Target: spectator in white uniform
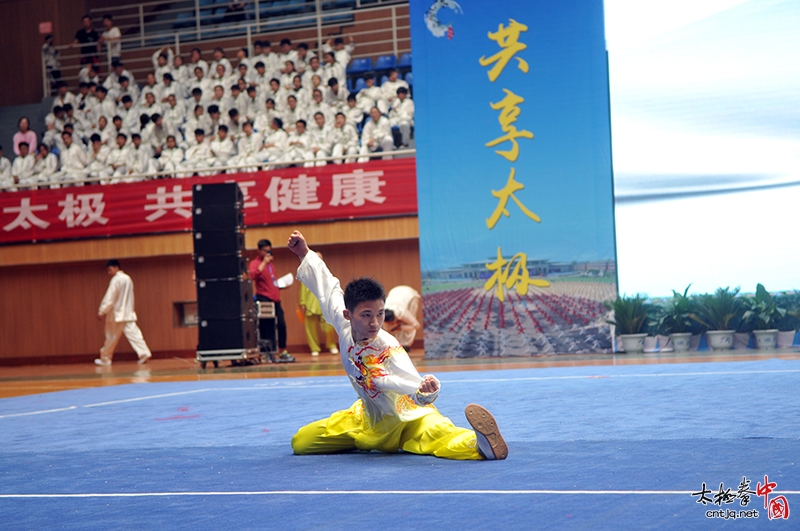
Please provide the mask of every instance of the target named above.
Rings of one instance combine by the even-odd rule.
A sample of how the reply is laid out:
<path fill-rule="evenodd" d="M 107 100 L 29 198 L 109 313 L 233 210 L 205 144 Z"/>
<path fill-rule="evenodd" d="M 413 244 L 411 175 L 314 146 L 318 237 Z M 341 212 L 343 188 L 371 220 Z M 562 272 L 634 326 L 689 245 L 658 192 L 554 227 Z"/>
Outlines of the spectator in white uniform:
<path fill-rule="evenodd" d="M 189 63 L 187 66 L 190 72 L 193 73 L 196 67 L 202 68 L 201 69 L 204 77 L 207 77 L 208 73 L 209 67 L 208 63 L 202 59 L 202 51 L 196 47 L 191 50 Z"/>
<path fill-rule="evenodd" d="M 212 157 L 209 164 L 214 167 L 223 167 L 227 166 L 235 150 L 235 146 L 228 135 L 229 127 L 223 124 L 219 126 L 215 139 L 211 141 L 209 146 Z"/>
<path fill-rule="evenodd" d="M 3 156 L 3 149 L 0 145 L 0 187 L 9 187 L 14 184 L 14 182 L 11 170 L 11 163 L 8 158 Z"/>
<path fill-rule="evenodd" d="M 134 164 L 134 159 L 130 149 L 127 144 L 128 138 L 126 134 L 122 133 L 118 133 L 116 137 L 116 144 L 110 151 L 106 160 L 109 167 L 110 174 L 115 177 L 122 177 L 130 173 Z M 111 183 L 119 182 L 119 179 L 113 179 Z"/>
<path fill-rule="evenodd" d="M 11 174 L 15 184 L 26 185 L 30 185 L 34 184 L 32 177 L 34 169 L 35 161 L 34 155 L 29 152 L 29 147 L 27 142 L 23 142 L 19 144 L 20 154 L 14 160 L 11 167 Z"/>
<path fill-rule="evenodd" d="M 134 289 L 132 279 L 121 270 L 119 261 L 111 259 L 106 264 L 107 272 L 112 278 L 98 310 L 98 320 L 105 320 L 105 342 L 100 351 L 100 357 L 94 360 L 97 365 L 110 367 L 116 346 L 123 333 L 133 349 L 137 353 L 140 364 L 146 363 L 152 355 L 136 322 L 137 318 L 134 308 Z"/>
<path fill-rule="evenodd" d="M 340 85 L 337 78 L 330 78 L 328 81 L 328 87 L 325 93 L 325 101 L 337 112 L 344 110 L 347 106 L 347 99 L 349 95 L 349 92 L 347 88 Z"/>
<path fill-rule="evenodd" d="M 365 117 L 365 113 L 358 105 L 356 95 L 350 94 L 347 101 L 347 107 L 344 112 L 348 123 L 357 128 L 363 123 Z"/>
<path fill-rule="evenodd" d="M 132 161 L 132 166 L 129 171 L 129 174 L 140 175 L 154 173 L 158 171 L 157 163 L 153 156 L 151 145 L 143 143 L 140 133 L 133 133 L 131 136 L 131 144 L 130 148 Z M 137 178 L 138 181 L 143 178 Z"/>
<path fill-rule="evenodd" d="M 92 82 L 99 84 L 99 76 L 94 64 L 90 63 L 81 68 L 78 74 L 78 81 L 81 82 L 91 83 Z"/>
<path fill-rule="evenodd" d="M 114 173 L 108 163 L 108 158 L 111 151 L 111 148 L 103 143 L 100 135 L 95 133 L 90 137 L 91 145 L 88 157 L 88 163 L 87 168 L 89 177 L 94 178 L 109 177 Z M 102 184 L 106 184 L 108 181 L 101 181 Z"/>
<path fill-rule="evenodd" d="M 67 104 L 74 104 L 76 100 L 76 96 L 68 90 L 68 85 L 66 81 L 60 81 L 56 83 L 57 93 L 52 102 L 51 109 L 53 109 L 58 106 L 62 107 Z"/>
<path fill-rule="evenodd" d="M 151 58 L 154 70 L 154 75 L 157 80 L 162 80 L 165 73 L 171 73 L 172 69 L 172 64 L 174 60 L 174 54 L 171 48 L 167 46 L 165 46 L 154 52 Z"/>
<path fill-rule="evenodd" d="M 325 118 L 326 122 L 332 122 L 336 111 L 327 103 L 323 99 L 323 95 L 321 89 L 315 89 L 312 94 L 312 100 L 306 107 L 306 115 L 308 120 L 312 120 L 314 115 L 319 112 L 321 112 Z"/>
<path fill-rule="evenodd" d="M 242 124 L 242 134 L 237 141 L 237 154 L 228 161 L 228 166 L 237 166 L 242 167 L 246 165 L 254 165 L 263 161 L 255 157 L 263 145 L 263 138 L 261 134 L 254 131 L 252 122 L 247 121 Z M 248 172 L 255 172 L 258 168 L 254 166 L 244 170 Z"/>
<path fill-rule="evenodd" d="M 174 172 L 183 161 L 184 159 L 184 150 L 177 145 L 176 135 L 169 135 L 166 141 L 166 145 L 162 150 L 159 160 L 160 168 L 163 171 L 169 171 Z"/>
<path fill-rule="evenodd" d="M 388 75 L 388 79 L 381 85 L 381 89 L 383 97 L 389 104 L 390 106 L 393 105 L 397 97 L 397 89 L 401 87 L 408 89 L 409 87 L 408 83 L 398 77 L 398 73 L 396 69 L 390 69 Z"/>
<path fill-rule="evenodd" d="M 394 143 L 388 119 L 382 115 L 377 107 L 373 107 L 370 113 L 371 119 L 363 126 L 361 141 L 362 139 L 359 162 L 363 163 L 370 160 L 367 154 L 380 151 L 386 153 L 392 152 Z M 383 160 L 391 159 L 391 155 L 384 155 Z"/>
<path fill-rule="evenodd" d="M 316 166 L 324 166 L 329 163 L 325 160 L 318 160 L 330 157 L 333 145 L 332 136 L 332 127 L 326 123 L 325 115 L 321 112 L 317 112 L 314 116 L 314 122 L 309 129 L 309 133 L 312 139 L 310 147 L 311 154 L 313 158 L 317 159 Z M 315 164 L 309 162 L 304 166 L 310 167 Z"/>
<path fill-rule="evenodd" d="M 310 59 L 308 67 L 305 70 L 303 74 L 303 85 L 309 87 L 313 87 L 312 79 L 315 75 L 320 77 L 321 81 L 327 82 L 325 75 L 325 70 L 321 64 L 319 58 L 315 56 Z"/>
<path fill-rule="evenodd" d="M 232 67 L 230 61 L 226 58 L 224 49 L 220 47 L 216 47 L 213 51 L 213 60 L 209 66 L 209 70 L 212 72 L 212 76 L 216 75 L 222 78 L 231 75 L 232 71 Z M 217 65 L 223 66 L 224 70 L 220 75 L 218 72 Z"/>
<path fill-rule="evenodd" d="M 374 73 L 370 73 L 364 78 L 366 86 L 358 92 L 357 97 L 358 106 L 364 113 L 368 113 L 372 107 L 377 106 L 384 115 L 389 111 L 389 102 L 384 98 L 382 89 L 375 85 L 375 80 Z"/>
<path fill-rule="evenodd" d="M 270 98 L 265 101 L 264 109 L 257 114 L 255 120 L 252 120 L 255 130 L 263 134 L 268 134 L 271 127 L 272 121 L 275 118 L 281 118 L 281 113 L 277 111 L 274 100 Z"/>
<path fill-rule="evenodd" d="M 254 157 L 261 162 L 268 162 L 281 161 L 288 148 L 288 134 L 283 128 L 283 120 L 277 117 L 272 120 L 269 133 L 264 140 L 264 144 L 259 152 Z"/>
<path fill-rule="evenodd" d="M 57 156 L 50 151 L 46 144 L 40 144 L 38 148 L 38 153 L 35 159 L 33 170 L 32 181 L 41 184 L 50 182 L 58 170 L 59 161 Z"/>
<path fill-rule="evenodd" d="M 336 62 L 342 65 L 348 65 L 351 59 L 352 52 L 354 51 L 355 45 L 353 37 L 349 36 L 349 42 L 345 45 L 344 40 L 340 37 L 333 39 L 329 39 L 323 46 L 323 52 L 328 53 L 333 52 L 335 56 Z"/>
<path fill-rule="evenodd" d="M 388 293 L 384 304 L 385 314 L 383 328 L 394 336 L 408 352 L 411 348 L 417 331 L 421 326 L 417 318 L 421 300 L 420 294 L 409 286 L 402 285 L 392 288 Z"/>
<path fill-rule="evenodd" d="M 188 177 L 196 174 L 202 176 L 206 176 L 212 173 L 207 170 L 213 162 L 213 156 L 211 152 L 209 141 L 205 138 L 205 131 L 197 128 L 194 132 L 195 140 L 194 144 L 185 151 L 185 160 L 178 167 L 178 171 L 181 172 L 180 177 Z M 205 171 L 195 171 L 199 169 Z"/>
<path fill-rule="evenodd" d="M 351 163 L 355 161 L 355 155 L 359 152 L 358 135 L 356 128 L 348 122 L 346 116 L 342 113 L 337 113 L 335 120 L 335 126 L 332 131 L 331 135 L 332 147 L 331 155 L 338 158 L 333 161 L 337 164 L 341 164 L 343 161 L 341 157 L 347 155 L 346 163 Z"/>
<path fill-rule="evenodd" d="M 404 87 L 397 88 L 397 99 L 393 104 L 388 116 L 390 124 L 393 128 L 397 127 L 400 131 L 402 140 L 401 139 L 402 146 L 406 147 L 409 145 L 411 128 L 414 124 L 414 114 L 415 110 L 414 103 L 408 96 L 408 90 Z"/>
<path fill-rule="evenodd" d="M 78 142 L 74 142 L 71 133 L 64 131 L 61 136 L 65 147 L 61 150 L 59 154 L 61 165 L 60 171 L 53 176 L 53 181 L 66 182 L 84 178 L 88 176 L 88 171 L 86 168 L 88 164 L 88 157 L 86 151 Z"/>
<path fill-rule="evenodd" d="M 286 61 L 290 61 L 294 64 L 296 60 L 298 55 L 296 50 L 291 49 L 291 40 L 287 38 L 283 38 L 280 42 L 279 50 L 277 54 L 278 65 L 284 65 Z"/>
<path fill-rule="evenodd" d="M 337 62 L 333 52 L 329 52 L 324 54 L 324 77 L 328 79 L 334 78 L 344 80 L 346 79 L 346 71 L 345 66 Z"/>
<path fill-rule="evenodd" d="M 106 30 L 101 35 L 98 42 L 101 44 L 105 44 L 107 52 L 110 56 L 112 63 L 121 59 L 121 30 L 116 26 L 114 24 L 112 15 L 107 14 L 103 16 L 102 22 Z"/>
<path fill-rule="evenodd" d="M 315 57 L 316 54 L 313 51 L 309 51 L 308 44 L 304 43 L 299 43 L 296 48 L 296 52 L 295 69 L 298 73 L 302 74 L 306 69 L 311 58 Z"/>
<path fill-rule="evenodd" d="M 313 158 L 311 147 L 313 140 L 312 136 L 306 131 L 307 124 L 305 120 L 301 119 L 295 123 L 295 131 L 288 135 L 288 148 L 283 155 L 282 160 L 288 162 L 297 162 Z M 312 167 L 313 163 L 305 163 L 305 167 Z"/>

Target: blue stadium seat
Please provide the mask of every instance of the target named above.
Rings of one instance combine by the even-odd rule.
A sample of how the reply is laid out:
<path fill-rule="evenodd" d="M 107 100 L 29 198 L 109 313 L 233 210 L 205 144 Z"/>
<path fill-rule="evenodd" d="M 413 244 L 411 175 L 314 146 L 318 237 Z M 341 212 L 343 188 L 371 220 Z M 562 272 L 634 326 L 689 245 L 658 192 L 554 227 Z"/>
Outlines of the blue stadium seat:
<path fill-rule="evenodd" d="M 359 92 L 366 87 L 365 79 L 363 78 L 357 78 L 354 85 L 354 90 L 351 91 L 357 93 Z"/>
<path fill-rule="evenodd" d="M 412 65 L 412 54 L 410 53 L 403 53 L 398 64 L 398 68 L 406 68 L 410 69 Z"/>
<path fill-rule="evenodd" d="M 365 72 L 372 70 L 372 59 L 368 57 L 366 58 L 359 58 L 353 59 L 347 69 L 348 73 L 353 73 L 353 74 Z"/>
<path fill-rule="evenodd" d="M 383 85 L 387 80 L 388 82 L 388 76 L 384 75 L 383 75 L 380 80 L 380 82 L 379 86 Z"/>
<path fill-rule="evenodd" d="M 381 71 L 382 70 L 387 70 L 391 68 L 395 68 L 397 65 L 397 58 L 393 55 L 385 55 L 383 56 L 379 56 L 376 60 L 375 66 L 375 70 Z"/>
<path fill-rule="evenodd" d="M 193 11 L 178 12 L 173 28 L 177 29 L 182 28 L 191 27 L 195 25 L 195 17 Z"/>
<path fill-rule="evenodd" d="M 412 72 L 409 72 L 405 74 L 404 79 L 411 87 L 413 84 L 413 76 Z"/>

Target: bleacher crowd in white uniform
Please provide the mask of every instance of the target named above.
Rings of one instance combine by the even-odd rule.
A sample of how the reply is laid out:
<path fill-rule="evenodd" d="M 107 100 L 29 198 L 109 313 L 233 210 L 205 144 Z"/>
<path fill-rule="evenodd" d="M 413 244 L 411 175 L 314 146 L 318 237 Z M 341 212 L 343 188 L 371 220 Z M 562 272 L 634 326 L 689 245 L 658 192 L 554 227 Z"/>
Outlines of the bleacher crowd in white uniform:
<path fill-rule="evenodd" d="M 15 135 L 13 164 L 0 152 L 0 187 L 7 190 L 36 186 L 63 186 L 90 178 L 105 184 L 141 180 L 146 173 L 170 172 L 162 176 L 175 177 L 258 170 L 260 166 L 325 165 L 331 157 L 334 163 L 368 161 L 370 153 L 383 152 L 386 159 L 396 147 L 408 146 L 414 121 L 414 104 L 409 93 L 409 86 L 392 68 L 380 86 L 372 73 L 367 74 L 365 87 L 352 95 L 347 89 L 346 68 L 355 45 L 339 39 L 327 41 L 318 56 L 303 43 L 294 48 L 286 38 L 274 49 L 268 41 L 256 41 L 252 57 L 242 48 L 232 63 L 221 48 L 214 49 L 212 61 L 207 62 L 198 48 L 193 49 L 188 61 L 165 46 L 152 55 L 153 72 L 140 84 L 122 62 L 115 62 L 113 69 L 102 81 L 93 65 L 88 64 L 79 73 L 79 93 L 72 93 L 61 81 L 38 146 L 26 118 L 20 119 L 20 131 Z"/>

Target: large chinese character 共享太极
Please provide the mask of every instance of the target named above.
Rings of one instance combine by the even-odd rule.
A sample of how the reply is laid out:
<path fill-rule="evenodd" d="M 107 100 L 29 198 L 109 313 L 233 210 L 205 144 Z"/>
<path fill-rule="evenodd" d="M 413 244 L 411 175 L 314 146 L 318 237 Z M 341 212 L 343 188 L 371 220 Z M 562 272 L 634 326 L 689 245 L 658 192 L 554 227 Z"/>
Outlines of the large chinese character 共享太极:
<path fill-rule="evenodd" d="M 509 261 L 503 257 L 501 247 L 498 247 L 498 253 L 497 260 L 492 263 L 486 264 L 486 268 L 493 273 L 484 286 L 484 290 L 489 291 L 495 287 L 498 299 L 502 302 L 505 297 L 505 293 L 504 289 L 511 289 L 514 285 L 519 295 L 526 295 L 530 286 L 549 287 L 551 283 L 542 279 L 531 279 L 527 266 L 527 257 L 525 253 L 517 253 Z"/>
<path fill-rule="evenodd" d="M 16 207 L 5 207 L 2 213 L 17 213 L 17 217 L 14 220 L 3 227 L 4 231 L 9 232 L 20 226 L 24 230 L 28 230 L 34 225 L 42 229 L 46 229 L 50 224 L 36 216 L 33 212 L 40 211 L 44 211 L 48 209 L 48 205 L 31 205 L 31 197 L 26 197 L 21 199 L 20 206 Z"/>
<path fill-rule="evenodd" d="M 505 96 L 502 100 L 496 103 L 489 103 L 492 109 L 501 111 L 498 120 L 505 135 L 486 143 L 486 147 L 493 147 L 501 143 L 508 141 L 512 142 L 512 148 L 506 151 L 496 150 L 495 152 L 513 163 L 517 160 L 519 153 L 519 146 L 516 139 L 521 138 L 533 139 L 534 135 L 532 132 L 525 130 L 518 131 L 514 125 L 520 113 L 519 104 L 524 102 L 523 98 L 504 88 Z"/>
<path fill-rule="evenodd" d="M 276 212 L 290 210 L 319 210 L 323 204 L 317 200 L 317 190 L 320 185 L 316 177 L 302 174 L 294 178 L 289 178 L 273 177 L 267 190 L 265 196 L 270 199 L 270 212 Z"/>
<path fill-rule="evenodd" d="M 511 167 L 511 171 L 505 187 L 500 190 L 492 190 L 492 194 L 499 199 L 498 204 L 493 213 L 486 221 L 487 227 L 492 230 L 502 215 L 510 218 L 510 214 L 506 207 L 509 199 L 512 199 L 529 218 L 537 222 L 541 222 L 540 217 L 530 210 L 518 200 L 514 194 L 517 191 L 524 189 L 524 185 L 515 180 L 515 169 Z"/>
<path fill-rule="evenodd" d="M 156 204 L 147 204 L 143 207 L 145 211 L 154 211 L 145 218 L 148 222 L 152 222 L 164 216 L 171 210 L 177 215 L 187 219 L 192 217 L 192 190 L 183 190 L 181 185 L 173 185 L 172 192 L 168 192 L 166 186 L 157 187 L 155 194 L 147 194 L 146 199 L 151 200 L 155 200 Z"/>
<path fill-rule="evenodd" d="M 518 22 L 513 19 L 509 19 L 509 25 L 505 27 L 502 23 L 498 25 L 498 31 L 494 33 L 490 32 L 488 34 L 489 38 L 497 43 L 501 47 L 500 51 L 490 57 L 483 56 L 479 59 L 479 63 L 484 67 L 494 63 L 494 65 L 487 73 L 491 82 L 495 81 L 503 71 L 510 60 L 519 52 L 528 47 L 523 43 L 519 42 L 520 33 L 528 31 L 527 26 Z M 528 63 L 523 59 L 519 57 L 515 57 L 518 62 L 518 68 L 524 73 L 528 73 L 529 69 Z"/>
<path fill-rule="evenodd" d="M 105 225 L 110 220 L 102 215 L 105 208 L 105 203 L 103 200 L 103 193 L 78 194 L 75 198 L 72 193 L 68 193 L 64 200 L 57 203 L 64 208 L 58 218 L 66 222 L 68 228 L 74 228 L 78 226 L 86 227 L 94 223 Z"/>
<path fill-rule="evenodd" d="M 379 179 L 385 174 L 382 170 L 376 171 L 366 171 L 359 169 L 350 173 L 332 175 L 333 192 L 329 206 L 337 206 L 351 204 L 355 207 L 361 207 L 368 201 L 380 204 L 385 203 L 386 197 L 381 195 L 381 188 L 387 182 Z"/>

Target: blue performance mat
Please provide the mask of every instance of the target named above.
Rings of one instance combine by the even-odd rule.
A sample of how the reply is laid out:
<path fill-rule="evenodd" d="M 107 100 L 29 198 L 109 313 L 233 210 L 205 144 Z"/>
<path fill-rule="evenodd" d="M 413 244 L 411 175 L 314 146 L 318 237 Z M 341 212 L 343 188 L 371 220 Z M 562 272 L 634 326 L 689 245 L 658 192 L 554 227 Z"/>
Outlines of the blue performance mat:
<path fill-rule="evenodd" d="M 345 377 L 152 383 L 69 391 L 0 400 L 0 527 L 7 529 L 223 529 L 332 530 L 374 528 L 382 530 L 559 529 L 800 529 L 800 392 L 800 361 L 768 361 L 726 363 L 587 367 L 441 373 L 442 391 L 436 405 L 458 425 L 468 426 L 462 412 L 469 402 L 481 403 L 494 413 L 511 448 L 508 460 L 500 462 L 459 462 L 407 454 L 354 453 L 323 456 L 293 456 L 289 440 L 300 426 L 351 405 L 356 396 Z M 786 506 L 790 517 L 779 518 Z"/>

